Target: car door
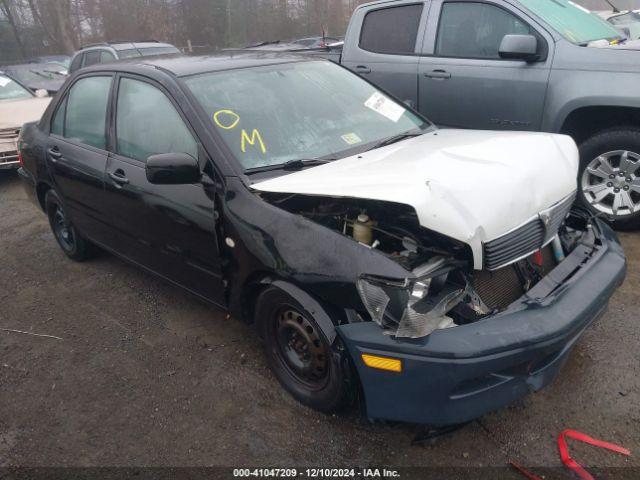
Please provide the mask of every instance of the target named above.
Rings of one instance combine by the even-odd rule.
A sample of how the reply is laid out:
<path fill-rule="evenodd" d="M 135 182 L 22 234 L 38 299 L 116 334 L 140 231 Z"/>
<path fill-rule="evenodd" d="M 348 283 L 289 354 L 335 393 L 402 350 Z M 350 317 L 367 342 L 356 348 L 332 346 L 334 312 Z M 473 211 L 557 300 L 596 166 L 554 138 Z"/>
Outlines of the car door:
<path fill-rule="evenodd" d="M 78 229 L 90 238 L 100 242 L 104 241 L 107 230 L 104 220 L 103 202 L 104 188 L 104 172 L 108 158 L 106 128 L 109 100 L 113 79 L 112 75 L 100 75 L 81 77 L 72 85 L 58 105 L 53 117 L 46 151 L 47 165 L 53 179 L 57 192 L 62 196 L 68 214 Z"/>
<path fill-rule="evenodd" d="M 178 107 L 160 86 L 140 77 L 120 76 L 114 103 L 111 153 L 106 164 L 106 194 L 105 205 L 112 230 L 115 249 L 125 256 L 147 268 L 216 303 L 223 304 L 222 274 L 215 227 L 214 182 L 212 169 L 206 167 L 201 183 L 186 185 L 153 185 L 147 179 L 145 169 L 146 160 L 151 155 L 165 153 L 186 153 L 198 159 L 207 167 L 207 157 Z"/>
<path fill-rule="evenodd" d="M 347 36 L 348 46 L 345 46 L 341 63 L 345 66 L 393 94 L 398 98 L 413 107 L 417 106 L 417 89 L 418 53 L 424 33 L 424 27 L 431 2 L 405 1 L 394 2 L 392 6 L 378 4 L 356 10 L 350 28 L 360 29 L 356 32 L 349 32 Z"/>
<path fill-rule="evenodd" d="M 419 110 L 440 126 L 484 129 L 535 130 L 540 129 L 551 67 L 553 42 L 550 36 L 521 12 L 515 13 L 510 5 L 500 0 L 434 0 L 429 20 L 419 67 Z M 532 34 L 538 38 L 539 60 L 534 62 L 502 59 L 498 53 L 501 40 L 508 34 Z"/>

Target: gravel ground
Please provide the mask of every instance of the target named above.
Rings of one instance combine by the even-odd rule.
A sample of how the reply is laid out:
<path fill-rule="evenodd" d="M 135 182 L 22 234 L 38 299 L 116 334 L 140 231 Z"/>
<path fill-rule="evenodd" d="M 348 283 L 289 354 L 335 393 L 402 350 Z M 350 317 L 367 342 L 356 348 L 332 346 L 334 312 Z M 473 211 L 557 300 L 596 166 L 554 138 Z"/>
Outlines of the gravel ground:
<path fill-rule="evenodd" d="M 428 446 L 411 446 L 411 441 L 419 430 L 416 426 L 371 424 L 354 412 L 339 416 L 328 416 L 306 409 L 288 397 L 267 368 L 261 347 L 252 328 L 108 254 L 82 265 L 67 260 L 57 246 L 43 214 L 26 197 L 14 173 L 0 176 L 0 327 L 56 336 L 63 340 L 0 331 L 0 466 L 362 466 L 366 465 L 456 467 L 503 466 L 510 458 L 534 468 L 561 466 L 554 438 L 562 429 L 573 428 L 628 447 L 634 455 L 625 457 L 575 443 L 571 447 L 576 459 L 592 467 L 640 467 L 640 324 L 637 319 L 640 266 L 640 233 L 621 234 L 629 259 L 629 277 L 613 298 L 607 313 L 586 332 L 554 384 L 510 407 L 484 417 Z"/>

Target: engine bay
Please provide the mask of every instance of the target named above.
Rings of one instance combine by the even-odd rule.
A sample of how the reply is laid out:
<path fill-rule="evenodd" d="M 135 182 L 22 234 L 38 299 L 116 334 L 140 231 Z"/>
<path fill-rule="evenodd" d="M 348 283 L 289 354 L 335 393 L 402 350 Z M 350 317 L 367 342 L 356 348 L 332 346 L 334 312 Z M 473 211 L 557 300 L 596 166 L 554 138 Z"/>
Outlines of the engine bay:
<path fill-rule="evenodd" d="M 521 298 L 551 272 L 570 253 L 590 229 L 591 215 L 581 210 L 572 210 L 554 238 L 541 249 L 521 259 L 494 271 L 473 269 L 472 253 L 466 244 L 421 227 L 414 209 L 406 205 L 372 200 L 310 196 L 296 194 L 260 193 L 264 200 L 291 213 L 299 215 L 339 233 L 394 260 L 412 273 L 403 283 L 381 278 L 360 278 L 357 287 L 367 311 L 361 313 L 383 327 L 387 333 L 398 337 L 421 338 L 435 331 L 476 322 L 505 310 Z"/>

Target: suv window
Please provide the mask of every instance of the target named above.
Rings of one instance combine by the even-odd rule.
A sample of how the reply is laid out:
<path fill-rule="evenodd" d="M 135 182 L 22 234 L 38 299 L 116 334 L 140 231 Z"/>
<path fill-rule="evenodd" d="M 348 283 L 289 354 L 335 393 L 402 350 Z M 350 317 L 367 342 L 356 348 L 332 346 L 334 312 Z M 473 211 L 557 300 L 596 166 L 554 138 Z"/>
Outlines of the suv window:
<path fill-rule="evenodd" d="M 59 129 L 58 115 L 65 115 L 64 130 L 64 137 L 82 143 L 101 149 L 106 149 L 106 136 L 105 132 L 107 107 L 112 78 L 104 76 L 82 78 L 74 84 L 70 90 L 66 102 L 66 112 L 60 106 L 54 120 L 53 128 Z"/>
<path fill-rule="evenodd" d="M 80 68 L 81 68 L 82 62 L 84 55 L 82 54 L 77 54 L 74 58 L 70 66 L 69 71 L 70 73 L 74 72 Z"/>
<path fill-rule="evenodd" d="M 87 67 L 96 64 L 100 63 L 101 50 L 94 50 L 94 51 L 86 52 L 84 56 L 84 60 L 83 67 Z"/>
<path fill-rule="evenodd" d="M 102 50 L 100 53 L 100 59 L 99 63 L 105 63 L 112 62 L 116 60 L 116 58 L 113 53 L 107 50 Z"/>
<path fill-rule="evenodd" d="M 489 59 L 500 59 L 499 48 L 504 36 L 510 34 L 533 34 L 531 28 L 521 20 L 507 11 L 497 6 L 484 3 L 456 2 L 448 2 L 443 5 L 438 32 L 436 48 L 436 55 L 446 57 Z"/>
<path fill-rule="evenodd" d="M 127 78 L 123 78 L 120 82 L 117 105 L 116 124 L 117 153 L 144 162 L 150 155 L 165 153 L 186 153 L 197 159 L 198 154 L 197 144 L 181 117 L 171 102 L 161 90 L 145 82 Z"/>
<path fill-rule="evenodd" d="M 365 16 L 360 37 L 360 47 L 371 52 L 387 54 L 410 55 L 415 53 L 415 48 L 422 10 L 422 4 L 415 4 L 381 9 L 372 11 Z"/>

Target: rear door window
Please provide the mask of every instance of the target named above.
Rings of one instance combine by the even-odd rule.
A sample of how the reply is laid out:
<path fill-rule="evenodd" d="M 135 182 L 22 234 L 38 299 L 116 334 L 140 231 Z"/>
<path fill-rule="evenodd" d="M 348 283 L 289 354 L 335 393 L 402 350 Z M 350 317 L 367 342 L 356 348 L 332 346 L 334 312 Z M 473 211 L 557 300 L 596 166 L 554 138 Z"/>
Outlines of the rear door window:
<path fill-rule="evenodd" d="M 96 51 L 92 51 L 85 53 L 83 67 L 87 67 L 100 63 L 101 51 L 99 50 L 94 50 Z"/>
<path fill-rule="evenodd" d="M 63 134 L 65 138 L 101 149 L 106 149 L 106 118 L 108 102 L 112 79 L 110 76 L 96 76 L 81 79 L 74 84 L 70 90 L 66 102 L 66 112 L 59 108 L 55 118 L 53 127 L 58 128 L 60 124 L 57 115 L 65 115 Z"/>
<path fill-rule="evenodd" d="M 412 4 L 374 10 L 365 15 L 360 38 L 360 47 L 365 50 L 376 53 L 403 55 L 414 54 L 423 6 L 422 4 Z"/>
<path fill-rule="evenodd" d="M 119 85 L 116 118 L 116 131 L 117 153 L 124 156 L 144 162 L 150 155 L 165 153 L 186 153 L 197 159 L 198 154 L 197 143 L 178 112 L 170 100 L 161 90 L 145 82 L 128 78 L 122 78 Z"/>

